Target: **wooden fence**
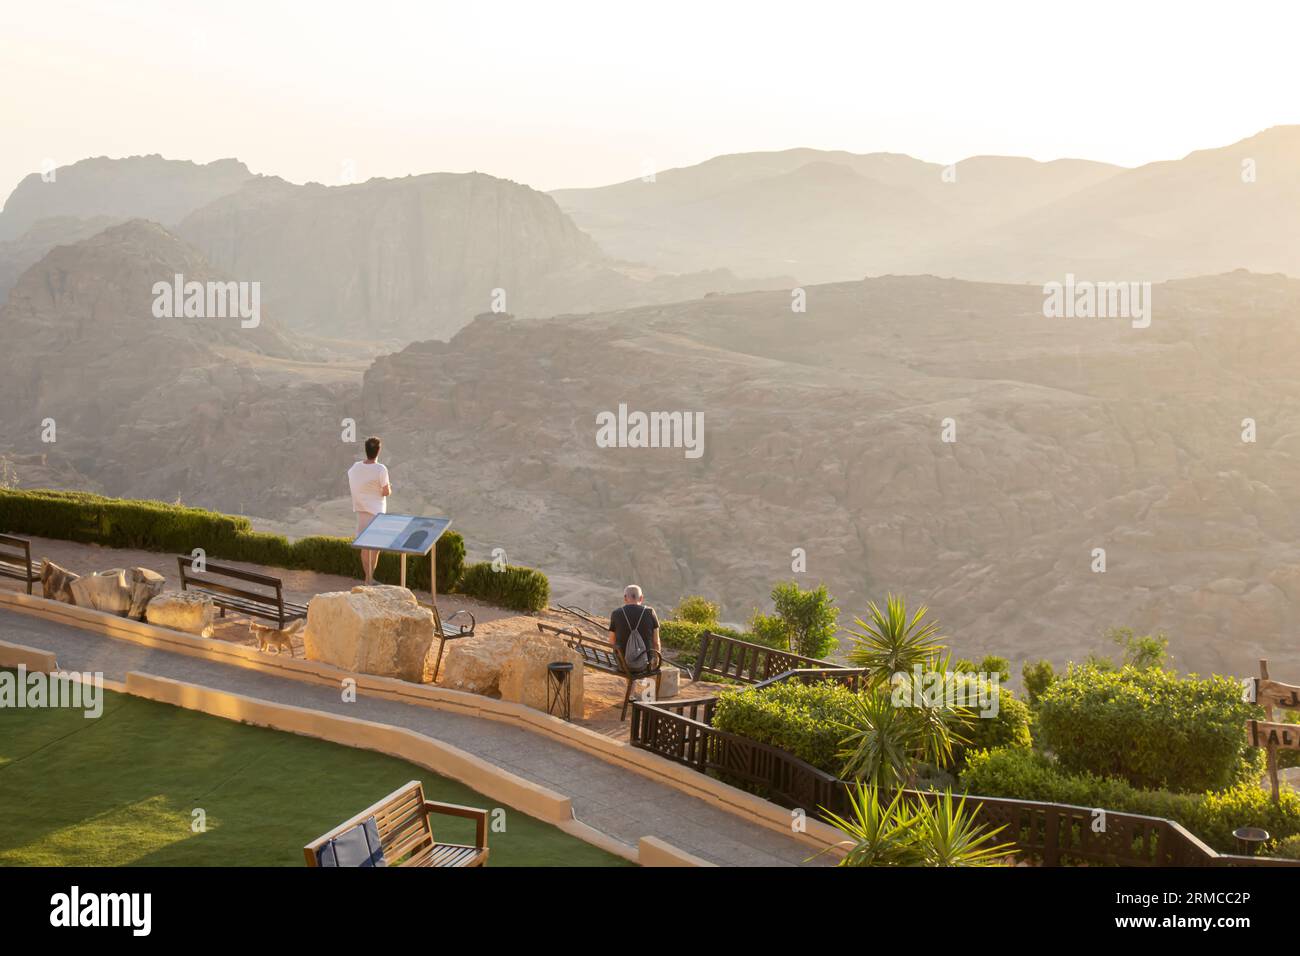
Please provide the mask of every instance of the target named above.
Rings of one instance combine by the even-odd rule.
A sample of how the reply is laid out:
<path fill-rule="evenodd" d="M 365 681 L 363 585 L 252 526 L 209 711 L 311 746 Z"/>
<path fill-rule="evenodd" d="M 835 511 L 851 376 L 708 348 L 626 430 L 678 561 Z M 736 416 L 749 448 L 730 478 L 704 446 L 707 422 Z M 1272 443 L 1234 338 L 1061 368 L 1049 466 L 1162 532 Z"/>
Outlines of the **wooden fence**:
<path fill-rule="evenodd" d="M 1298 866 L 1299 861 L 1220 854 L 1173 820 L 1059 804 L 1003 798 L 969 796 L 968 805 L 978 804 L 977 821 L 992 827 L 1005 827 L 998 841 L 1013 843 L 1019 852 L 1047 866 L 1079 863 L 1130 866 Z M 657 702 L 633 701 L 630 732 L 632 745 L 751 791 L 784 806 L 801 809 L 817 817 L 823 809 L 845 816 L 849 811 L 849 784 L 781 749 L 711 726 L 717 697 Z M 702 642 L 700 660 L 712 643 L 715 659 L 724 662 L 708 673 L 731 669 L 728 676 L 744 682 L 783 658 L 821 666 L 789 668 L 760 680 L 757 687 L 784 681 L 836 680 L 856 689 L 864 671 L 782 653 L 756 659 L 741 669 L 734 666 L 739 651 L 723 652 L 721 641 L 769 652 L 773 649 L 708 634 Z M 933 792 L 911 791 L 925 800 L 939 796 Z"/>

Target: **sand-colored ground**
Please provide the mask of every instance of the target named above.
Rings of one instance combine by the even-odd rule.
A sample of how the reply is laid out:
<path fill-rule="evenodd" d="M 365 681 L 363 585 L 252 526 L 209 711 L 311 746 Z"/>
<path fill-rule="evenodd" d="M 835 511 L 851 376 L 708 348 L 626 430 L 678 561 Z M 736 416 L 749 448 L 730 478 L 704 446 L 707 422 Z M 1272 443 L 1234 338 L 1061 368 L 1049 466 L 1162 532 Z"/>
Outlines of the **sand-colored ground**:
<path fill-rule="evenodd" d="M 168 588 L 180 587 L 175 555 L 137 550 L 104 548 L 98 545 L 31 537 L 34 564 L 44 557 L 77 574 L 140 566 L 164 575 Z M 437 596 L 438 608 L 445 619 L 458 610 L 470 610 L 477 620 L 477 634 L 516 634 L 522 639 L 537 635 L 537 622 L 541 621 L 570 627 L 574 620 L 563 613 L 549 610 L 536 614 L 523 614 L 493 606 L 469 596 L 452 594 Z M 577 723 L 617 739 L 627 739 L 628 723 L 619 719 L 625 683 L 621 678 L 588 669 L 585 675 L 585 713 Z M 360 582 L 355 579 L 313 572 L 286 569 L 222 560 L 221 564 L 281 578 L 287 599 L 305 603 L 318 593 L 349 590 Z M 256 645 L 245 617 L 233 615 L 218 620 L 213 638 L 252 646 Z M 715 684 L 695 683 L 683 676 L 678 697 L 706 697 L 716 690 Z M 21 590 L 19 582 L 0 577 L 0 587 Z M 293 654 L 304 656 L 302 636 L 295 636 Z M 421 600 L 429 601 L 429 593 L 416 593 Z"/>

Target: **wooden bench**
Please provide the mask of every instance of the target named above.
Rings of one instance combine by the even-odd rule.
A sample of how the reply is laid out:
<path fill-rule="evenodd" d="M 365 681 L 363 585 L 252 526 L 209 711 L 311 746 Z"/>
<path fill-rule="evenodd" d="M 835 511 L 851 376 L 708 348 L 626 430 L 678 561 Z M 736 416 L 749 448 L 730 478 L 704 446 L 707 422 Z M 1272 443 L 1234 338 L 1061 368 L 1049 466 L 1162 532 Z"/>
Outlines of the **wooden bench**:
<path fill-rule="evenodd" d="M 31 546 L 28 540 L 12 536 L 0 534 L 0 576 L 25 581 L 27 595 L 33 594 L 33 584 L 40 579 L 38 574 L 34 574 L 31 559 Z"/>
<path fill-rule="evenodd" d="M 573 649 L 583 656 L 584 666 L 625 678 L 626 686 L 620 720 L 625 720 L 632 696 L 634 682 L 654 677 L 656 698 L 660 695 L 662 656 L 651 648 L 649 652 L 651 666 L 645 670 L 633 673 L 629 669 L 622 653 L 616 644 L 609 643 L 607 639 L 599 640 L 571 628 L 560 627 L 539 622 L 537 626 L 540 632 L 557 634 Z"/>
<path fill-rule="evenodd" d="M 489 853 L 487 842 L 487 810 L 425 800 L 422 784 L 418 781 L 412 781 L 304 847 L 307 867 L 322 866 L 321 852 L 331 840 L 374 818 L 382 854 L 382 865 L 404 867 L 480 867 L 486 865 Z M 476 821 L 476 837 L 474 846 L 437 843 L 429 820 L 432 813 L 471 819 Z"/>
<path fill-rule="evenodd" d="M 219 609 L 223 618 L 228 610 L 277 622 L 277 626 L 282 630 L 289 621 L 307 616 L 307 606 L 284 600 L 281 580 L 271 576 L 206 562 L 204 571 L 196 573 L 193 567 L 195 560 L 192 556 L 178 556 L 178 563 L 182 590 L 192 590 L 210 596 Z M 268 592 L 261 592 L 213 580 L 212 575 L 263 587 Z"/>
<path fill-rule="evenodd" d="M 470 618 L 469 626 L 463 625 L 455 626 L 444 622 L 436 604 L 425 604 L 421 601 L 422 606 L 429 608 L 434 614 L 436 632 L 440 642 L 439 650 L 436 660 L 432 680 L 436 682 L 445 647 L 447 641 L 473 636 L 476 628 L 476 619 L 472 612 L 463 609 L 455 612 L 449 617 L 449 621 L 463 614 Z"/>

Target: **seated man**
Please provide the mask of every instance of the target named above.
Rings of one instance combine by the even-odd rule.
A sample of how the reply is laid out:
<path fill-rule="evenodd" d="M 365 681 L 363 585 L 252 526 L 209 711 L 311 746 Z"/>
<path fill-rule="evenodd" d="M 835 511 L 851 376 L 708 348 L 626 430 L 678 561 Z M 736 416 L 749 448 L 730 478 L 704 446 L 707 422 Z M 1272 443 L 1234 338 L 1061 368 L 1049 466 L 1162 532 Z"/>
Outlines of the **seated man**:
<path fill-rule="evenodd" d="M 661 650 L 659 621 L 653 608 L 645 605 L 643 593 L 639 586 L 632 584 L 625 588 L 623 605 L 611 613 L 609 628 L 610 643 L 617 645 L 621 653 L 628 655 L 627 646 L 629 638 L 634 631 L 640 635 L 646 649 L 652 653 L 639 667 L 633 659 L 626 660 L 634 672 L 648 669 L 660 658 Z"/>

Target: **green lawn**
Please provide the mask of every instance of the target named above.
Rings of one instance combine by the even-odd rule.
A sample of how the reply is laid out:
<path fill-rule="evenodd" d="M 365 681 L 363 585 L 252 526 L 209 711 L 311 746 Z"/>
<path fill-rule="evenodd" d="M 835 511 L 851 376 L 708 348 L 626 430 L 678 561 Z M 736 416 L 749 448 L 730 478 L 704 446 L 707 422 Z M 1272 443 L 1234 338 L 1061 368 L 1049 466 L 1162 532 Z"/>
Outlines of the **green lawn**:
<path fill-rule="evenodd" d="M 394 758 L 295 735 L 240 724 L 183 709 L 106 691 L 103 716 L 92 720 L 71 709 L 0 709 L 0 865 L 303 866 L 302 846 L 410 780 L 421 779 L 430 799 L 491 809 L 500 805 L 460 784 Z M 614 866 L 631 864 L 508 807 L 504 832 L 489 832 L 490 866 Z M 473 822 L 435 818 L 435 835 L 444 842 L 473 842 Z M 206 831 L 194 833 L 191 823 L 196 808 L 206 812 Z"/>

